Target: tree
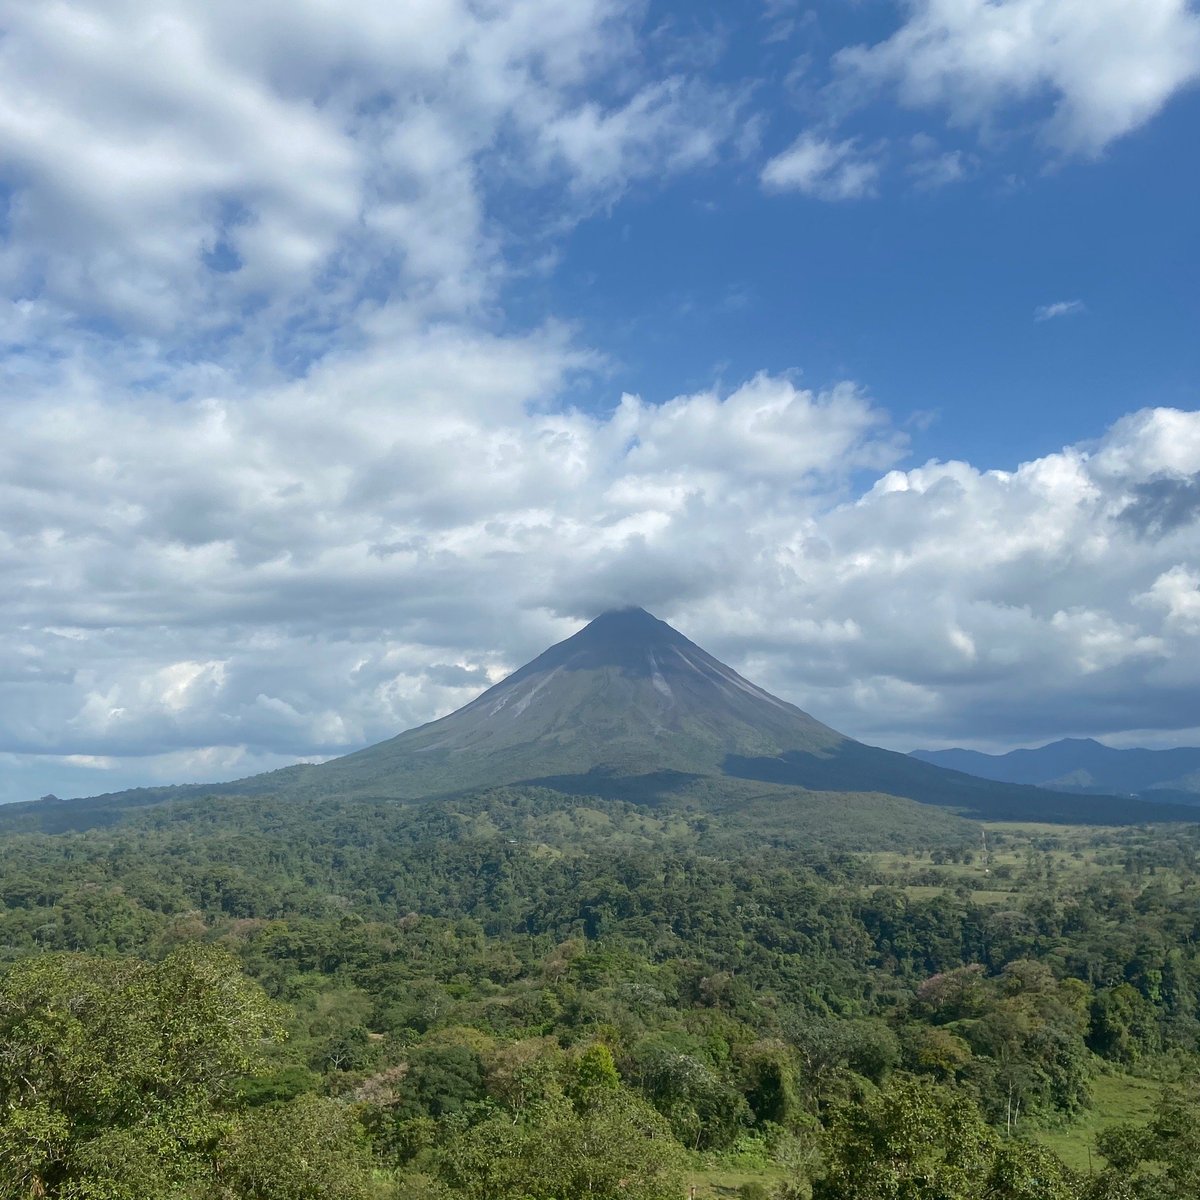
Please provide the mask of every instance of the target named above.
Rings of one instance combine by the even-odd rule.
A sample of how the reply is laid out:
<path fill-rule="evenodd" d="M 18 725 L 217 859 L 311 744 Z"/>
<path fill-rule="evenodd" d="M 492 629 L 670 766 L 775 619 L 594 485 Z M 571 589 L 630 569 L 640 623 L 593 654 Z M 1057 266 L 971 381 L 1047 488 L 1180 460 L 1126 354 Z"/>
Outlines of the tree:
<path fill-rule="evenodd" d="M 50 954 L 14 965 L 0 981 L 0 1200 L 42 1197 L 53 1200 L 133 1200 L 220 1195 L 216 1163 L 248 1163 L 245 1145 L 265 1145 L 267 1128 L 297 1156 L 330 1150 L 320 1127 L 335 1128 L 328 1114 L 306 1122 L 306 1099 L 241 1115 L 237 1110 L 237 1081 L 261 1068 L 265 1043 L 280 1036 L 280 1010 L 240 974 L 233 960 L 221 951 L 191 944 L 158 963 L 74 954 Z M 281 1198 L 324 1195 L 322 1190 L 303 1190 L 242 1191 L 235 1195 Z M 340 1169 L 353 1179 L 349 1158 Z M 335 1193 L 349 1200 L 357 1191 Z"/>
<path fill-rule="evenodd" d="M 672 1049 L 665 1040 L 648 1039 L 637 1051 L 637 1075 L 641 1089 L 654 1106 L 669 1122 L 678 1140 L 694 1149 L 723 1147 L 731 1144 L 750 1119 L 749 1108 L 743 1096 L 700 1056 Z"/>
<path fill-rule="evenodd" d="M 1088 1044 L 1096 1053 L 1113 1060 L 1129 1064 L 1135 1063 L 1147 1052 L 1156 1048 L 1158 1033 L 1152 1005 L 1126 982 L 1115 987 L 1098 992 L 1092 1005 Z"/>
<path fill-rule="evenodd" d="M 594 1043 L 583 1050 L 574 1063 L 574 1079 L 570 1081 L 569 1091 L 573 1099 L 585 1099 L 591 1096 L 595 1089 L 618 1088 L 620 1081 L 611 1051 L 608 1046 L 602 1043 Z"/>
<path fill-rule="evenodd" d="M 1033 1143 L 1010 1141 L 1001 1145 L 997 1150 L 987 1177 L 986 1186 L 980 1193 L 984 1200 L 1077 1200 L 1080 1194 L 1081 1181 L 1048 1149 Z"/>
<path fill-rule="evenodd" d="M 1168 1089 L 1164 1094 L 1154 1118 L 1148 1126 L 1119 1125 L 1104 1131 L 1097 1139 L 1097 1147 L 1111 1165 L 1097 1182 L 1091 1195 L 1100 1200 L 1191 1200 L 1200 1194 L 1200 1103 L 1195 1095 L 1188 1095 L 1178 1089 Z"/>
<path fill-rule="evenodd" d="M 215 1195 L 222 1200 L 361 1200 L 369 1191 L 369 1161 L 362 1143 L 362 1133 L 346 1108 L 332 1101 L 305 1095 L 285 1105 L 257 1109 L 241 1117 L 220 1145 Z"/>
<path fill-rule="evenodd" d="M 783 1127 L 792 1126 L 800 1116 L 801 1108 L 796 1086 L 794 1067 L 791 1056 L 781 1043 L 762 1042 L 752 1046 L 746 1056 L 743 1068 L 745 1096 L 758 1123 L 768 1122 Z"/>
<path fill-rule="evenodd" d="M 436 1157 L 441 1180 L 465 1200 L 626 1200 L 676 1200 L 682 1193 L 679 1147 L 662 1117 L 622 1086 L 592 1088 L 587 1099 L 574 1106 L 562 1098 L 534 1104 L 516 1117 L 503 1112 L 472 1126 L 460 1123 Z"/>
<path fill-rule="evenodd" d="M 925 1081 L 903 1081 L 861 1104 L 840 1108 L 831 1125 L 825 1175 L 813 1185 L 814 1200 L 978 1200 L 995 1155 L 996 1138 L 968 1099 Z"/>
<path fill-rule="evenodd" d="M 6 1195 L 54 1195 L 125 1162 L 131 1175 L 142 1177 L 144 1163 L 160 1160 L 159 1188 L 191 1177 L 195 1152 L 219 1135 L 216 1113 L 237 1079 L 260 1065 L 262 1040 L 278 1034 L 278 1015 L 262 993 L 241 976 L 231 959 L 222 954 L 191 946 L 152 966 L 136 960 L 51 954 L 13 966 L 0 984 L 0 1108 L 3 1112 L 0 1176 Z"/>

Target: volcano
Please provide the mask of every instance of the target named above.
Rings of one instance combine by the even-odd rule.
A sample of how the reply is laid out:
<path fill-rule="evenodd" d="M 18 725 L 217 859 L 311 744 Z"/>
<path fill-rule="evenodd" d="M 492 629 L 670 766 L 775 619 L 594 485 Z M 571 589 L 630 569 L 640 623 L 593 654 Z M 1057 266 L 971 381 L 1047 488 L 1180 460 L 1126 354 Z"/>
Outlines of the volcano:
<path fill-rule="evenodd" d="M 1197 819 L 1195 809 L 1110 796 L 1079 796 L 969 775 L 856 741 L 749 681 L 671 627 L 638 607 L 606 612 L 449 715 L 343 757 L 318 765 L 301 765 L 226 784 L 147 790 L 61 803 L 87 805 L 91 814 L 198 794 L 291 796 L 308 801 L 322 797 L 412 802 L 513 785 L 545 787 L 569 796 L 597 795 L 650 804 L 700 794 L 729 806 L 742 797 L 792 792 L 871 795 L 940 806 L 971 817 L 1117 823 Z M 31 805 L 9 805 L 6 820 Z"/>
<path fill-rule="evenodd" d="M 312 773 L 336 776 L 339 788 L 384 787 L 397 797 L 414 798 L 451 790 L 565 777 L 633 777 L 668 772 L 715 775 L 729 758 L 774 756 L 789 750 L 829 752 L 846 739 L 798 708 L 757 687 L 664 622 L 637 608 L 604 613 L 575 635 L 555 645 L 462 708 L 441 719 L 315 769 Z"/>
<path fill-rule="evenodd" d="M 651 803 L 702 780 L 708 793 L 745 794 L 744 782 L 830 793 L 874 793 L 945 807 L 976 817 L 1114 822 L 1181 819 L 1175 808 L 1110 797 L 1080 798 L 1004 782 L 989 781 L 856 741 L 749 681 L 673 628 L 639 607 L 604 612 L 576 634 L 556 644 L 457 711 L 378 744 L 321 765 L 293 768 L 244 782 L 251 787 L 298 787 L 306 794 L 365 796 L 377 799 L 417 800 L 504 785 L 538 785 L 577 795 L 604 794 Z"/>

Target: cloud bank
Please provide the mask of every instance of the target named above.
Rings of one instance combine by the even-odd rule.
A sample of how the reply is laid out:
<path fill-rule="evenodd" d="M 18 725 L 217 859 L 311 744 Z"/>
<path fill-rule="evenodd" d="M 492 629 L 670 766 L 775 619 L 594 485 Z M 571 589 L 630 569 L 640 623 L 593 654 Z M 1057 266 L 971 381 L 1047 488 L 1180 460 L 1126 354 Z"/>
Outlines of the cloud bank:
<path fill-rule="evenodd" d="M 1024 740 L 1075 732 L 1194 731 L 1200 724 L 1194 681 L 1200 666 L 1200 414 L 1153 408 L 1124 419 L 1102 438 L 999 473 L 953 462 L 897 470 L 905 445 L 880 408 L 850 382 L 817 393 L 764 374 L 727 393 L 699 392 L 655 407 L 628 395 L 607 414 L 542 409 L 573 365 L 570 345 L 542 338 L 519 343 L 444 332 L 328 367 L 250 400 L 116 405 L 67 398 L 35 414 L 8 409 L 1 438 L 0 702 L 7 755 L 91 758 L 99 769 L 127 756 L 155 756 L 184 776 L 343 751 L 444 713 L 608 605 L 643 603 L 765 684 L 843 730 L 896 743 L 979 738 Z"/>

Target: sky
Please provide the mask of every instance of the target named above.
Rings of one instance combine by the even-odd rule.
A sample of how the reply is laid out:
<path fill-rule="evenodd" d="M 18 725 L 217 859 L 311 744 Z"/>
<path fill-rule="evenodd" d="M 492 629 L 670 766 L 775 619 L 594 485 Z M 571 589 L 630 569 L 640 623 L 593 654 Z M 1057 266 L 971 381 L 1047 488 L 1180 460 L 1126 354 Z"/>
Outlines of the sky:
<path fill-rule="evenodd" d="M 1086 735 L 1117 745 L 1200 745 L 1200 10 L 1187 0 L 412 0 L 0 1 L 0 801 L 229 777 L 344 753 L 446 713 L 607 607 L 641 604 L 759 683 L 848 734 L 897 749 L 965 745 L 994 750 Z"/>

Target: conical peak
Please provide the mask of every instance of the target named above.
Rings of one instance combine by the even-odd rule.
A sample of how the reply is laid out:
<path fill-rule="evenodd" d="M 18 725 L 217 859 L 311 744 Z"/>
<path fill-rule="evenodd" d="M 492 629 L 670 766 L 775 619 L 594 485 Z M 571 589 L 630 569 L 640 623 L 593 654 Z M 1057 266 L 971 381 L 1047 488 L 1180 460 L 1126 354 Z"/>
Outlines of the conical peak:
<path fill-rule="evenodd" d="M 727 757 L 825 749 L 845 740 L 797 708 L 755 686 L 666 623 L 639 607 L 606 611 L 570 637 L 554 645 L 454 713 L 344 760 L 368 770 L 391 771 L 390 762 L 404 775 L 408 794 L 432 794 L 467 787 L 612 772 L 625 776 L 666 771 L 722 774 Z"/>
<path fill-rule="evenodd" d="M 626 642 L 666 641 L 675 642 L 683 639 L 683 635 L 639 606 L 604 611 L 574 636 L 582 640 L 616 640 Z"/>
<path fill-rule="evenodd" d="M 654 668 L 656 651 L 665 654 L 672 647 L 693 648 L 690 641 L 671 626 L 638 607 L 607 610 L 575 634 L 550 649 L 535 662 L 543 667 L 566 666 L 576 669 L 603 666 L 616 666 L 640 674 L 649 674 Z"/>
<path fill-rule="evenodd" d="M 691 643 L 683 635 L 641 608 L 607 610 L 572 636 L 553 646 L 510 677 L 510 681 L 517 681 L 536 673 L 559 669 L 575 670 L 614 667 L 640 675 L 649 675 L 654 668 L 655 650 L 665 651 L 669 646 L 690 647 Z"/>
<path fill-rule="evenodd" d="M 644 622 L 661 622 L 641 606 L 627 605 L 606 610 L 593 619 L 589 624 L 593 625 L 603 623 L 607 623 L 613 620 L 640 620 Z"/>

